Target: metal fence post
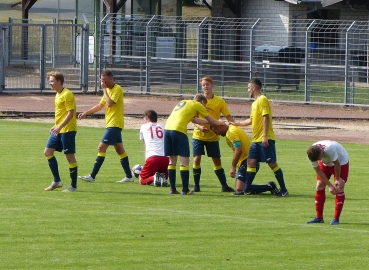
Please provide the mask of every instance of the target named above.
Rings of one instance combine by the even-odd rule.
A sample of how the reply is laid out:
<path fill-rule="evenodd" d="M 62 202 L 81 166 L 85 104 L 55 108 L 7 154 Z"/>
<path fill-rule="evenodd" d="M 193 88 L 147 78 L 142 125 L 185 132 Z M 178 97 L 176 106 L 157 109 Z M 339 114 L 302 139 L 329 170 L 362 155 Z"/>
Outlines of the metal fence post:
<path fill-rule="evenodd" d="M 349 53 L 351 49 L 350 46 L 351 48 L 349 41 L 350 35 L 350 31 L 354 28 L 355 22 L 355 20 L 346 31 L 345 42 L 345 76 L 344 81 L 345 79 L 344 101 L 346 105 L 349 103 L 350 103 L 350 89 L 349 72 Z M 352 94 L 351 92 L 352 97 L 352 101 L 351 102 L 354 103 L 354 89 L 352 89 Z"/>
<path fill-rule="evenodd" d="M 249 53 L 250 59 L 250 67 L 249 65 L 250 70 L 250 74 L 249 79 L 253 79 L 252 78 L 254 75 L 255 60 L 254 53 L 254 30 L 260 19 L 259 19 L 251 26 L 250 33 L 250 49 Z"/>
<path fill-rule="evenodd" d="M 40 57 L 40 90 L 42 91 L 45 87 L 46 69 L 46 62 L 45 58 L 46 52 L 46 36 L 47 38 L 46 29 L 46 25 L 42 25 L 41 28 L 41 32 Z"/>
<path fill-rule="evenodd" d="M 198 26 L 199 32 L 197 40 L 197 61 L 196 65 L 197 67 L 196 74 L 197 78 L 196 83 L 197 81 L 196 93 L 200 93 L 200 88 L 199 83 L 201 75 L 202 63 L 202 54 L 203 56 L 202 50 L 203 46 L 202 45 L 205 27 L 208 21 L 208 19 L 206 16 Z"/>
<path fill-rule="evenodd" d="M 82 78 L 81 84 L 83 92 L 87 92 L 88 90 L 88 86 L 89 66 L 89 54 L 88 56 L 89 50 L 89 24 L 85 24 L 82 28 L 82 31 L 83 35 L 81 38 L 82 42 L 82 46 L 81 73 L 81 80 Z"/>
<path fill-rule="evenodd" d="M 309 51 L 310 45 L 309 47 L 310 42 L 311 30 L 315 24 L 316 23 L 315 19 L 308 27 L 305 32 L 305 70 L 304 68 L 305 76 L 305 101 L 306 103 L 310 102 L 310 84 L 309 65 L 310 65 L 309 60 Z"/>
<path fill-rule="evenodd" d="M 5 40 L 6 42 L 5 35 L 6 27 L 0 24 L 0 29 L 2 30 L 0 34 L 0 92 L 2 92 L 5 88 L 5 45 L 6 47 Z"/>
<path fill-rule="evenodd" d="M 155 14 L 148 22 L 146 26 L 146 93 L 150 93 L 151 82 L 150 77 L 151 61 L 152 48 L 151 39 L 152 35 L 151 28 L 151 24 L 155 21 L 156 17 Z"/>

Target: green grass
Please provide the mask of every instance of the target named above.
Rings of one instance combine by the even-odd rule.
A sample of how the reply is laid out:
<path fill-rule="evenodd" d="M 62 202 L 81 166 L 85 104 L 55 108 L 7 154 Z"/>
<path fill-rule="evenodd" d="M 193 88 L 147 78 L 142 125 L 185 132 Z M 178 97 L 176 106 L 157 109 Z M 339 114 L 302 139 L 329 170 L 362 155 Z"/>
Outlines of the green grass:
<path fill-rule="evenodd" d="M 220 187 L 212 170 L 212 162 L 207 158 L 203 158 L 202 192 L 192 196 L 168 195 L 168 189 L 149 186 L 140 186 L 138 182 L 122 184 L 114 183 L 123 177 L 117 155 L 109 147 L 105 162 L 94 184 L 78 182 L 79 193 L 65 193 L 58 191 L 47 192 L 42 190 L 51 183 L 51 176 L 43 151 L 48 136 L 49 124 L 4 121 L 0 120 L 1 178 L 0 201 L 1 206 L 0 233 L 0 269 L 7 269 L 233 269 L 366 269 L 369 261 L 367 244 L 369 240 L 367 166 L 366 158 L 367 148 L 357 144 L 344 144 L 350 155 L 350 176 L 346 189 L 346 200 L 339 227 L 328 225 L 333 213 L 334 197 L 327 194 L 325 217 L 326 223 L 306 226 L 305 222 L 314 216 L 314 201 L 315 179 L 313 171 L 306 159 L 306 149 L 313 142 L 277 140 L 278 161 L 283 170 L 290 196 L 285 198 L 274 197 L 268 194 L 245 197 L 236 197 L 220 192 Z M 77 158 L 79 166 L 79 174 L 89 174 L 96 155 L 96 148 L 103 132 L 102 128 L 79 127 L 77 138 Z M 138 130 L 123 130 L 124 143 L 132 165 L 143 162 L 143 143 L 138 140 Z M 64 188 L 69 185 L 68 165 L 63 155 L 56 153 Z M 223 165 L 227 173 L 232 156 L 222 137 L 221 144 Z M 270 171 L 264 163 L 254 183 L 264 183 L 273 178 Z"/>

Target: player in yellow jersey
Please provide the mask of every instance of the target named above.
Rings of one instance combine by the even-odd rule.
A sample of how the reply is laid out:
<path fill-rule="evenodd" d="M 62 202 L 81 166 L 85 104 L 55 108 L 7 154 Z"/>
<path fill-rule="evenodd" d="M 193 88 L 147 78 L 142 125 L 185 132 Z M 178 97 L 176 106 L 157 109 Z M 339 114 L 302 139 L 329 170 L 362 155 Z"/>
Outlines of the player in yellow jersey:
<path fill-rule="evenodd" d="M 188 189 L 189 181 L 189 162 L 190 150 L 187 133 L 187 126 L 190 121 L 196 124 L 209 124 L 220 125 L 224 124 L 223 122 L 215 119 L 210 116 L 205 107 L 207 102 L 206 98 L 202 94 L 197 94 L 193 100 L 183 100 L 178 103 L 171 113 L 166 123 L 164 133 L 164 152 L 165 156 L 169 156 L 170 160 L 168 168 L 168 173 L 170 184 L 170 194 L 179 194 L 176 188 L 176 167 L 178 156 L 180 156 L 180 173 L 182 181 L 182 195 L 190 195 L 193 193 Z M 204 119 L 196 118 L 200 114 Z"/>
<path fill-rule="evenodd" d="M 54 151 L 63 151 L 69 164 L 69 169 L 71 181 L 71 185 L 63 191 L 68 192 L 73 192 L 77 191 L 77 162 L 75 156 L 76 148 L 75 139 L 77 130 L 76 117 L 76 102 L 73 93 L 68 89 L 63 86 L 64 82 L 64 77 L 62 73 L 54 71 L 47 73 L 47 76 L 51 88 L 57 92 L 55 98 L 55 124 L 50 130 L 50 134 L 45 148 L 44 153 L 48 161 L 49 166 L 54 178 L 53 182 L 45 190 L 50 191 L 63 186 L 59 173 L 57 160 L 54 155 Z"/>
<path fill-rule="evenodd" d="M 91 174 L 84 176 L 79 176 L 82 180 L 93 183 L 105 159 L 106 152 L 109 145 L 113 145 L 120 159 L 120 162 L 126 176 L 121 180 L 116 182 L 134 182 L 130 168 L 128 156 L 124 148 L 121 133 L 124 126 L 124 101 L 123 103 L 124 96 L 122 87 L 114 82 L 114 78 L 112 72 L 109 70 L 104 70 L 101 75 L 101 85 L 103 92 L 103 96 L 98 104 L 86 111 L 78 115 L 78 118 L 81 119 L 88 115 L 89 115 L 101 110 L 105 105 L 107 106 L 105 114 L 106 129 L 101 141 L 98 146 L 98 152 Z"/>
<path fill-rule="evenodd" d="M 275 195 L 285 197 L 289 194 L 285 184 L 283 173 L 277 162 L 275 143 L 275 136 L 272 124 L 272 112 L 270 104 L 266 96 L 261 93 L 262 83 L 259 79 L 251 79 L 248 84 L 248 91 L 251 97 L 255 99 L 252 105 L 252 110 L 249 118 L 238 123 L 234 123 L 232 124 L 244 126 L 252 125 L 252 133 L 253 137 L 247 164 L 247 179 L 245 191 L 247 193 L 256 175 L 257 171 L 256 165 L 258 161 L 261 162 L 266 162 L 272 170 L 280 186 L 280 192 Z"/>
<path fill-rule="evenodd" d="M 232 194 L 237 195 L 243 195 L 258 194 L 269 191 L 273 194 L 277 194 L 279 191 L 276 185 L 273 181 L 269 181 L 268 184 L 262 185 L 252 185 L 247 193 L 244 192 L 246 184 L 247 176 L 246 170 L 247 166 L 247 162 L 250 146 L 251 145 L 250 140 L 244 131 L 244 130 L 237 126 L 231 125 L 227 125 L 217 126 L 211 125 L 210 127 L 213 132 L 218 135 L 225 136 L 228 146 L 232 149 L 233 153 L 233 157 L 231 165 L 230 174 L 231 178 L 236 178 L 236 191 Z M 256 165 L 257 170 L 259 167 L 259 162 Z"/>
<path fill-rule="evenodd" d="M 232 192 L 235 190 L 228 186 L 224 170 L 221 163 L 221 157 L 219 143 L 219 135 L 215 134 L 209 127 L 209 125 L 195 125 L 192 142 L 192 147 L 194 159 L 193 164 L 194 189 L 195 193 L 200 191 L 201 165 L 201 159 L 202 155 L 205 155 L 205 148 L 208 157 L 211 157 L 214 165 L 213 169 L 222 187 L 221 192 Z M 206 108 L 210 116 L 219 121 L 221 114 L 230 122 L 235 122 L 223 98 L 213 94 L 213 89 L 214 85 L 212 77 L 203 77 L 200 81 L 203 93 L 207 100 Z M 201 118 L 200 114 L 198 117 Z"/>

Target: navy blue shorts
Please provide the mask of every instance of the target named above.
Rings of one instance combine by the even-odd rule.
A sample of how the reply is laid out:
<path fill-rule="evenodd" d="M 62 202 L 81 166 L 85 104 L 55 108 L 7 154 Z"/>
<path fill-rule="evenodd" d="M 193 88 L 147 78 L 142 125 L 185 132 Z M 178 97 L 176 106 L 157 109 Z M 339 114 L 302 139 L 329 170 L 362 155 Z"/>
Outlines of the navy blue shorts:
<path fill-rule="evenodd" d="M 52 132 L 50 135 L 46 144 L 46 148 L 54 149 L 59 152 L 63 151 L 64 154 L 72 154 L 76 153 L 76 145 L 75 140 L 76 134 L 75 130 L 70 132 L 64 133 L 59 133 L 56 137 Z"/>
<path fill-rule="evenodd" d="M 206 152 L 208 157 L 215 158 L 220 158 L 221 156 L 220 152 L 219 141 L 213 142 L 209 142 L 196 139 L 192 139 L 192 144 L 193 156 L 196 156 L 205 155 L 205 149 L 206 147 Z"/>
<path fill-rule="evenodd" d="M 102 143 L 110 145 L 113 145 L 117 143 L 122 143 L 122 135 L 121 133 L 122 129 L 117 127 L 113 127 L 111 128 L 106 128 L 106 129 L 101 140 Z"/>
<path fill-rule="evenodd" d="M 268 140 L 269 144 L 268 147 L 264 147 L 261 142 L 252 142 L 249 152 L 248 158 L 251 159 L 255 159 L 260 162 L 264 162 L 269 163 L 276 162 L 276 154 L 275 141 L 273 140 Z"/>
<path fill-rule="evenodd" d="M 187 135 L 183 133 L 177 131 L 171 130 L 164 130 L 164 155 L 167 156 L 175 156 L 190 157 L 190 148 Z"/>
<path fill-rule="evenodd" d="M 247 176 L 246 178 L 247 172 L 247 159 L 243 161 L 241 165 L 238 169 L 237 173 L 236 178 L 244 183 L 246 183 Z M 260 163 L 258 161 L 256 164 L 256 171 L 257 173 L 260 167 Z"/>

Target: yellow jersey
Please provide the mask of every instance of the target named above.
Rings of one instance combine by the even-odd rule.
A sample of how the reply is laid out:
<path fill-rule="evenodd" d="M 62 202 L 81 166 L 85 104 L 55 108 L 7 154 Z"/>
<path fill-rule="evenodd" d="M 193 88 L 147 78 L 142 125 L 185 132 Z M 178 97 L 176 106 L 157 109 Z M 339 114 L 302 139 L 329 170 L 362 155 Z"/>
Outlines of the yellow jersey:
<path fill-rule="evenodd" d="M 273 130 L 272 121 L 272 113 L 270 104 L 266 96 L 262 95 L 260 95 L 252 104 L 252 108 L 250 117 L 252 120 L 252 128 L 253 142 L 261 142 L 263 138 L 264 122 L 264 118 L 263 120 L 264 115 L 268 115 L 269 119 L 269 124 L 267 136 L 269 140 L 275 140 L 275 135 Z"/>
<path fill-rule="evenodd" d="M 174 130 L 182 133 L 187 134 L 187 127 L 188 123 L 192 121 L 195 117 L 199 115 L 204 118 L 210 115 L 209 114 L 206 109 L 201 103 L 194 100 L 184 100 L 179 102 L 173 110 L 167 120 L 165 127 L 166 130 Z"/>
<path fill-rule="evenodd" d="M 221 115 L 228 116 L 230 115 L 230 112 L 223 98 L 219 97 L 220 96 L 213 95 L 212 99 L 207 99 L 206 109 L 211 117 L 217 120 L 219 120 Z M 216 134 L 211 130 L 210 130 L 210 126 L 208 123 L 207 125 L 203 125 L 209 130 L 209 132 L 203 132 L 196 127 L 194 128 L 193 137 L 195 139 L 199 139 L 197 140 L 212 142 L 219 141 L 220 136 Z M 200 114 L 198 117 L 201 118 Z"/>
<path fill-rule="evenodd" d="M 74 95 L 69 89 L 65 88 L 64 87 L 62 91 L 61 92 L 56 94 L 55 99 L 55 125 L 58 126 L 63 122 L 66 117 L 68 113 L 68 111 L 74 110 L 73 118 L 60 130 L 60 133 L 66 133 L 72 131 L 77 131 L 76 110 L 76 102 L 74 96 Z"/>
<path fill-rule="evenodd" d="M 118 127 L 122 129 L 124 128 L 124 97 L 123 90 L 121 86 L 117 84 L 115 84 L 111 89 L 107 88 L 106 87 L 107 93 L 110 98 L 115 104 L 110 107 L 107 106 L 106 109 L 105 116 L 106 128 L 111 127 Z M 106 105 L 106 101 L 104 97 L 104 96 L 100 99 L 100 104 L 105 105 Z"/>
<path fill-rule="evenodd" d="M 238 161 L 237 165 L 239 168 L 242 164 L 242 161 L 246 160 L 248 157 L 249 152 L 251 144 L 249 137 L 247 135 L 243 129 L 237 126 L 231 125 L 229 125 L 228 130 L 226 134 L 226 141 L 228 145 L 232 150 L 233 151 L 235 151 L 235 144 L 242 149 L 241 155 Z"/>

